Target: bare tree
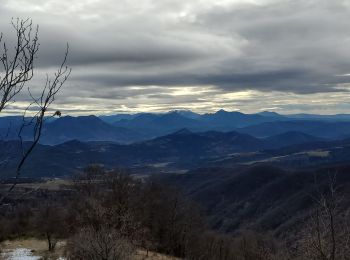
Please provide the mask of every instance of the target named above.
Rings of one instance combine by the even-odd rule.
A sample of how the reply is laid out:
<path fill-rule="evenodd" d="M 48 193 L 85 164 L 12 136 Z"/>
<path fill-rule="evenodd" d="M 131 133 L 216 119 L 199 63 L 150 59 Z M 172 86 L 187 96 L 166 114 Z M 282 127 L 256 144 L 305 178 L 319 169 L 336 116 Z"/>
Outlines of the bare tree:
<path fill-rule="evenodd" d="M 349 259 L 350 251 L 350 240 L 349 217 L 349 211 L 345 210 L 341 207 L 342 201 L 342 196 L 340 196 L 339 186 L 336 183 L 336 173 L 329 178 L 328 184 L 324 187 L 317 184 L 317 195 L 312 197 L 315 203 L 310 219 L 307 223 L 307 228 L 302 241 L 302 247 L 307 259 L 336 260 Z"/>
<path fill-rule="evenodd" d="M 86 227 L 81 230 L 74 236 L 68 241 L 68 246 L 67 255 L 68 259 L 76 259 L 81 260 L 85 259 L 98 260 L 126 260 L 131 258 L 135 250 L 131 243 L 121 236 L 117 230 L 106 227 L 102 227 L 97 230 L 91 227 Z"/>
<path fill-rule="evenodd" d="M 54 251 L 57 243 L 60 239 L 66 235 L 66 227 L 64 222 L 65 218 L 65 210 L 52 200 L 48 199 L 48 200 L 44 201 L 38 210 L 38 211 L 34 217 L 35 229 L 40 232 L 40 234 L 44 236 L 47 242 L 49 252 L 50 251 Z"/>
<path fill-rule="evenodd" d="M 6 108 L 9 103 L 13 103 L 16 96 L 23 92 L 25 86 L 34 77 L 34 62 L 39 49 L 38 36 L 38 26 L 33 26 L 32 20 L 28 19 L 24 20 L 20 19 L 12 20 L 12 25 L 16 33 L 16 43 L 12 51 L 3 40 L 3 34 L 0 35 L 0 42 L 3 46 L 3 50 L 0 59 L 2 66 L 0 80 L 0 114 Z M 0 205 L 6 197 L 15 187 L 21 174 L 23 167 L 27 161 L 29 156 L 37 145 L 41 136 L 44 123 L 50 106 L 55 100 L 57 94 L 70 75 L 71 71 L 66 65 L 69 47 L 67 43 L 67 48 L 62 62 L 55 74 L 50 78 L 47 74 L 45 84 L 40 94 L 36 97 L 32 93 L 28 86 L 28 96 L 31 101 L 27 108 L 24 109 L 23 120 L 18 133 L 18 137 L 20 141 L 20 158 L 15 171 L 13 183 L 6 194 L 0 195 Z M 25 145 L 22 136 L 23 131 L 26 127 L 30 127 L 33 131 L 31 141 L 29 145 Z M 26 118 L 27 111 L 33 108 L 34 105 L 36 111 L 30 117 L 29 122 Z M 56 111 L 49 116 L 60 116 L 62 112 Z"/>

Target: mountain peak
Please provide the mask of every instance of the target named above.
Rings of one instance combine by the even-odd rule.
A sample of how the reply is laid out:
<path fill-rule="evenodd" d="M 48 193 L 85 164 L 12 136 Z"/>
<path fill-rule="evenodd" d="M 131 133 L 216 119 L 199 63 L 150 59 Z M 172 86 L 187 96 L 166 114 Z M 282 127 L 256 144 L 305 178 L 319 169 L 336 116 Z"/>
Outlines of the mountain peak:
<path fill-rule="evenodd" d="M 171 110 L 167 112 L 167 114 L 172 113 L 176 113 L 180 114 L 184 112 L 193 112 L 190 110 L 185 110 L 177 109 L 173 109 L 175 110 Z"/>
<path fill-rule="evenodd" d="M 218 110 L 215 114 L 220 114 L 229 113 L 229 112 L 223 109 Z"/>
<path fill-rule="evenodd" d="M 174 133 L 172 134 L 175 135 L 185 135 L 192 134 L 192 132 L 186 128 L 182 128 L 184 129 L 181 129 L 177 131 Z"/>
<path fill-rule="evenodd" d="M 220 115 L 235 114 L 240 115 L 244 115 L 244 113 L 237 111 L 227 111 L 223 109 L 218 110 L 216 113 L 213 114 Z"/>
<path fill-rule="evenodd" d="M 263 112 L 259 112 L 258 114 L 263 116 L 272 117 L 277 117 L 281 116 L 281 115 L 275 112 L 271 111 L 261 111 Z"/>
<path fill-rule="evenodd" d="M 201 115 L 196 113 L 189 110 L 172 110 L 167 113 L 167 114 L 171 113 L 175 113 L 182 116 L 192 119 L 198 119 L 200 116 Z"/>
<path fill-rule="evenodd" d="M 179 111 L 173 110 L 174 111 L 170 111 L 167 113 L 163 114 L 163 116 L 181 116 L 181 113 Z"/>

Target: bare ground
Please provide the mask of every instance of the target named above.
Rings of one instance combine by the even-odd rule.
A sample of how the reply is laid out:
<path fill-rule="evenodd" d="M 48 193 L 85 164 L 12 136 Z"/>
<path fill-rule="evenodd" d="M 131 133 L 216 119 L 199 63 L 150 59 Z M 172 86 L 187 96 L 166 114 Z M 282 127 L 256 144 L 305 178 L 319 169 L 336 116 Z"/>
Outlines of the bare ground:
<path fill-rule="evenodd" d="M 0 244 L 0 248 L 5 252 L 12 252 L 19 249 L 28 249 L 34 257 L 35 256 L 40 257 L 44 259 L 50 259 L 55 260 L 60 259 L 64 259 L 65 245 L 64 241 L 59 242 L 56 247 L 55 251 L 52 253 L 47 251 L 47 244 L 45 240 L 39 240 L 34 238 L 32 239 L 20 239 L 16 240 L 6 241 Z M 148 257 L 146 252 L 142 250 L 137 250 L 134 257 L 135 260 L 180 260 L 177 258 L 171 257 L 153 252 L 148 252 Z M 2 260 L 1 255 L 0 260 Z M 22 258 L 25 259 L 27 258 Z"/>

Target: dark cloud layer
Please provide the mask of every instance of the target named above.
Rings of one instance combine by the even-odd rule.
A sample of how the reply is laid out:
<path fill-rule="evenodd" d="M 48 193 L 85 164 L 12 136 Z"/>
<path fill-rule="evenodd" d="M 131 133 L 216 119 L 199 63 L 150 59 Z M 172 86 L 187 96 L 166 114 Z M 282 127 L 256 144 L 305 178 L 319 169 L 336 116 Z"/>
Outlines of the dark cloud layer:
<path fill-rule="evenodd" d="M 11 39 L 10 17 L 32 17 L 40 26 L 41 50 L 37 65 L 39 71 L 34 85 L 40 85 L 39 78 L 60 62 L 67 41 L 70 45 L 69 61 L 74 70 L 68 86 L 62 94 L 61 103 L 67 109 L 93 111 L 104 109 L 110 111 L 128 109 L 162 110 L 168 107 L 187 107 L 202 110 L 214 109 L 221 106 L 245 109 L 239 93 L 246 91 L 250 101 L 249 111 L 262 109 L 260 100 L 254 93 L 270 93 L 269 99 L 272 107 L 288 112 L 292 109 L 292 104 L 280 104 L 278 93 L 289 95 L 298 100 L 287 100 L 294 105 L 293 109 L 305 110 L 305 104 L 300 104 L 307 94 L 323 103 L 327 93 L 348 93 L 350 79 L 350 53 L 349 49 L 350 37 L 350 0 L 240 0 L 223 0 L 219 1 L 197 0 L 192 1 L 176 0 L 153 1 L 149 0 L 133 1 L 91 0 L 63 1 L 45 0 L 6 0 L 0 7 L 1 30 Z M 327 111 L 342 111 L 345 100 L 333 95 Z M 89 98 L 94 102 L 90 107 L 85 103 Z M 212 95 L 218 95 L 213 100 Z"/>

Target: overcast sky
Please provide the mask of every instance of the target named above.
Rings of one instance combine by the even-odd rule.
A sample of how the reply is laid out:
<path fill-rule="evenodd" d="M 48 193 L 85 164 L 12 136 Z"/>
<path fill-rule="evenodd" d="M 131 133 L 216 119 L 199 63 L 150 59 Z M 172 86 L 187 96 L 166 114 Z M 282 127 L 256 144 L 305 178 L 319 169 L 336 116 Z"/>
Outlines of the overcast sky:
<path fill-rule="evenodd" d="M 11 17 L 29 17 L 40 26 L 39 38 L 41 44 L 37 62 L 37 73 L 32 85 L 39 88 L 42 84 L 42 79 L 46 72 L 50 72 L 61 61 L 67 41 L 70 45 L 69 63 L 73 70 L 72 75 L 57 99 L 56 107 L 69 114 L 92 114 L 151 111 L 156 112 L 177 109 L 189 109 L 199 112 L 211 112 L 219 109 L 236 110 L 249 113 L 266 110 L 282 113 L 350 113 L 350 0 L 172 0 L 0 0 L 0 29 L 8 40 L 14 35 L 10 25 Z M 9 108 L 14 110 L 22 104 L 18 102 Z"/>

